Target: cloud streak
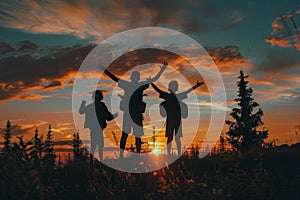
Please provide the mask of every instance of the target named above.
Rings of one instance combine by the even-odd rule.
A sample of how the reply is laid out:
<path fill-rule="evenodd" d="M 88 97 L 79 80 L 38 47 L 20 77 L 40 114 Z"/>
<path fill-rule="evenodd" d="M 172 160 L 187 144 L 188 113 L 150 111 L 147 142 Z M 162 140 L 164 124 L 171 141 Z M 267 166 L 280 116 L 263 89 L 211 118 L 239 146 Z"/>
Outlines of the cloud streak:
<path fill-rule="evenodd" d="M 277 46 L 287 48 L 295 47 L 299 52 L 300 50 L 300 35 L 299 31 L 300 31 L 296 22 L 298 22 L 300 18 L 299 14 L 300 14 L 299 10 L 298 10 L 292 14 L 290 13 L 275 18 L 272 24 L 273 31 L 271 33 L 271 37 L 270 37 L 265 40 L 266 42 L 271 44 L 271 46 Z"/>
<path fill-rule="evenodd" d="M 106 0 L 102 1 L 82 1 L 76 0 L 74 1 L 5 1 L 0 4 L 0 21 L 3 26 L 20 29 L 28 32 L 35 33 L 70 34 L 83 38 L 100 41 L 109 36 L 118 32 L 133 28 L 145 26 L 156 26 L 169 27 L 190 33 L 202 31 L 213 31 L 233 28 L 240 25 L 245 17 L 239 10 L 230 10 L 222 8 L 215 2 L 207 1 L 194 1 L 190 0 L 186 1 L 172 0 L 163 1 L 153 0 L 140 1 L 136 0 L 130 1 L 110 1 Z"/>

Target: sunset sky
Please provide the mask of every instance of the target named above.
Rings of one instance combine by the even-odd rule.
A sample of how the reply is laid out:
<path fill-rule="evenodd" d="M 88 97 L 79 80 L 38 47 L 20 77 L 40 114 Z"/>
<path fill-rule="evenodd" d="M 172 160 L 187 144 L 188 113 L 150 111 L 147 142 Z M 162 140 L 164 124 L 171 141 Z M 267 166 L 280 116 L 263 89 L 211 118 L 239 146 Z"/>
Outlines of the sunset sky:
<path fill-rule="evenodd" d="M 263 120 L 265 129 L 269 129 L 269 139 L 278 139 L 279 143 L 293 143 L 300 139 L 296 132 L 300 132 L 300 33 L 298 33 L 300 25 L 300 4 L 296 1 L 220 1 L 181 1 L 177 0 L 157 1 L 68 1 L 0 1 L 0 102 L 0 128 L 4 128 L 7 120 L 11 121 L 13 125 L 13 135 L 23 135 L 28 138 L 32 137 L 34 128 L 38 126 L 42 133 L 46 131 L 48 124 L 52 124 L 55 140 L 69 139 L 76 129 L 74 125 L 72 114 L 72 92 L 75 76 L 83 60 L 93 48 L 107 38 L 122 31 L 134 28 L 151 26 L 169 28 L 186 34 L 201 44 L 209 53 L 218 67 L 223 77 L 227 96 L 228 109 L 237 106 L 233 100 L 236 96 L 236 78 L 242 69 L 249 77 L 249 83 L 254 91 L 253 97 L 260 105 L 264 112 Z M 114 86 L 112 82 L 108 81 L 98 86 L 109 94 L 109 89 Z M 201 92 L 205 93 L 205 86 L 198 92 L 201 102 Z M 229 128 L 224 124 L 224 132 Z M 205 99 L 200 103 L 205 104 Z M 149 94 L 153 88 L 149 88 Z"/>

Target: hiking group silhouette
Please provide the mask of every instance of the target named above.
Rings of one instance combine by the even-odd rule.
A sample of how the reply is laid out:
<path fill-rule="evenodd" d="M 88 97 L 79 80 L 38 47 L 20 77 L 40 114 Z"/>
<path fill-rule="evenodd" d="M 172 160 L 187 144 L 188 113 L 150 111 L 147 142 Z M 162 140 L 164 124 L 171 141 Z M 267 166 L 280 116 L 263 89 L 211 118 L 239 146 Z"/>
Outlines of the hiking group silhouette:
<path fill-rule="evenodd" d="M 175 93 L 179 90 L 178 82 L 175 80 L 171 81 L 168 86 L 168 92 L 163 91 L 156 86 L 153 82 L 157 81 L 168 66 L 168 62 L 163 62 L 159 72 L 152 78 L 148 78 L 144 81 L 140 81 L 140 72 L 136 71 L 131 72 L 130 81 L 125 80 L 118 77 L 103 67 L 99 67 L 108 77 L 117 83 L 118 87 L 124 91 L 124 95 L 117 95 L 121 98 L 120 105 L 120 109 L 123 113 L 122 133 L 120 143 L 120 158 L 124 158 L 124 152 L 128 135 L 132 133 L 134 135 L 135 139 L 136 152 L 140 154 L 142 142 L 141 137 L 144 136 L 143 121 L 144 120 L 143 115 L 146 109 L 146 104 L 143 100 L 143 96 L 148 96 L 143 92 L 149 88 L 150 83 L 154 89 L 164 101 L 159 104 L 161 117 L 166 117 L 166 124 L 165 137 L 167 137 L 167 154 L 170 155 L 171 145 L 175 134 L 178 157 L 181 155 L 181 143 L 180 138 L 183 136 L 182 131 L 182 118 L 188 118 L 188 106 L 182 101 L 188 98 L 189 93 L 203 84 L 205 83 L 197 81 L 197 82 L 194 86 L 185 91 L 180 93 Z M 90 132 L 91 146 L 90 151 L 91 157 L 93 157 L 97 146 L 100 160 L 103 160 L 103 149 L 104 145 L 103 130 L 107 125 L 106 121 L 110 121 L 119 116 L 118 113 L 112 114 L 107 108 L 103 101 L 103 94 L 100 90 L 96 90 L 92 96 L 93 102 L 86 106 L 86 101 L 82 101 L 79 111 L 80 114 L 85 114 L 84 128 L 89 128 Z"/>

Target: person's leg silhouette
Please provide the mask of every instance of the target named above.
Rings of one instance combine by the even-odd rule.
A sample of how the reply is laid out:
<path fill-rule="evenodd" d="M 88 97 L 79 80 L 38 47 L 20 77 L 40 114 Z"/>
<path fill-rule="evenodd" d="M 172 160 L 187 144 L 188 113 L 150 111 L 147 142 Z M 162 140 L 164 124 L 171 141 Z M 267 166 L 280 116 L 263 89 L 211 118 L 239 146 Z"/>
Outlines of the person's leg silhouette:
<path fill-rule="evenodd" d="M 176 127 L 175 132 L 175 139 L 177 148 L 178 156 L 182 155 L 181 154 L 181 142 L 182 132 L 182 128 L 181 123 L 180 125 Z"/>
<path fill-rule="evenodd" d="M 125 112 L 124 111 L 123 118 L 122 134 L 120 142 L 120 158 L 123 158 L 124 156 L 124 152 L 126 145 L 127 137 L 128 139 L 128 134 L 130 133 L 132 124 L 131 119 L 129 113 Z"/>
<path fill-rule="evenodd" d="M 176 136 L 175 139 L 177 148 L 178 156 L 182 155 L 181 154 L 181 142 L 180 137 Z"/>
<path fill-rule="evenodd" d="M 141 138 L 144 134 L 143 127 L 143 117 L 141 113 L 139 113 L 135 115 L 132 115 L 133 119 L 132 127 L 133 129 L 133 134 L 135 137 L 135 141 L 136 149 L 137 153 L 139 153 L 141 152 L 141 148 L 142 142 Z"/>
<path fill-rule="evenodd" d="M 141 145 L 142 141 L 141 143 L 141 138 L 137 137 L 135 139 L 136 143 L 136 147 L 137 153 L 140 153 L 141 149 Z"/>
<path fill-rule="evenodd" d="M 171 151 L 172 144 L 173 138 L 173 134 L 169 134 L 167 140 L 167 154 L 170 155 Z"/>
<path fill-rule="evenodd" d="M 97 130 L 91 129 L 90 132 L 91 135 L 90 136 L 91 140 L 90 141 L 91 146 L 90 147 L 90 161 L 92 164 L 93 160 L 95 151 L 98 145 L 97 142 L 97 134 L 99 134 Z"/>
<path fill-rule="evenodd" d="M 103 161 L 103 153 L 104 143 L 103 130 L 101 129 L 100 131 L 98 145 L 98 152 L 100 161 Z"/>
<path fill-rule="evenodd" d="M 128 135 L 128 134 L 123 131 L 122 134 L 120 144 L 120 158 L 123 158 L 124 156 L 124 152 L 125 148 Z"/>
<path fill-rule="evenodd" d="M 166 128 L 165 138 L 166 136 L 167 138 L 167 154 L 170 155 L 171 151 L 172 144 L 174 131 L 174 128 L 171 122 L 167 119 Z"/>

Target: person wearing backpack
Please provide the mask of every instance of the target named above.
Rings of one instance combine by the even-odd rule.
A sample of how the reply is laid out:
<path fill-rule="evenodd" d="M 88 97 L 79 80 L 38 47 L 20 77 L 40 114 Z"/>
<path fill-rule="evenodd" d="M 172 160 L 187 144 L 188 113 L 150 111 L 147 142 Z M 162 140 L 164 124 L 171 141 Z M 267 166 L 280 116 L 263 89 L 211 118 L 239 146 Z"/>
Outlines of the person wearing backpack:
<path fill-rule="evenodd" d="M 159 93 L 159 97 L 165 100 L 160 105 L 160 114 L 164 117 L 166 117 L 166 128 L 165 137 L 167 137 L 167 152 L 169 156 L 171 149 L 174 133 L 175 134 L 175 138 L 177 149 L 178 155 L 181 155 L 181 143 L 180 139 L 182 136 L 182 118 L 188 118 L 188 109 L 187 105 L 182 101 L 187 98 L 189 93 L 198 87 L 205 83 L 197 81 L 197 82 L 193 87 L 185 91 L 180 93 L 176 93 L 178 90 L 178 81 L 171 81 L 168 86 L 169 93 L 161 90 L 154 84 L 152 82 L 151 84 L 155 91 Z"/>
<path fill-rule="evenodd" d="M 143 100 L 143 96 L 145 96 L 144 92 L 149 86 L 149 84 L 159 79 L 161 75 L 166 68 L 168 64 L 167 62 L 164 62 L 162 66 L 160 67 L 160 71 L 152 78 L 148 78 L 144 81 L 140 81 L 140 73 L 137 71 L 133 71 L 131 74 L 130 81 L 124 80 L 117 77 L 105 68 L 101 66 L 100 67 L 109 78 L 118 83 L 118 87 L 124 90 L 124 95 L 120 95 L 121 99 L 120 108 L 123 112 L 123 117 L 122 134 L 120 142 L 120 158 L 123 158 L 124 151 L 126 144 L 127 138 L 131 131 L 132 128 L 134 137 L 135 135 L 136 147 L 137 153 L 140 153 L 141 149 L 141 145 L 142 143 L 141 138 L 144 134 L 143 127 L 143 114 L 146 108 L 146 104 Z"/>
<path fill-rule="evenodd" d="M 93 93 L 92 97 L 93 101 L 90 105 L 86 105 L 87 101 L 82 101 L 79 111 L 80 114 L 85 114 L 85 117 L 84 128 L 89 128 L 90 130 L 90 140 L 91 144 L 90 149 L 90 161 L 92 162 L 95 151 L 98 146 L 98 150 L 99 158 L 102 162 L 103 160 L 103 152 L 104 144 L 103 131 L 107 126 L 107 121 L 110 121 L 117 117 L 118 117 L 119 113 L 111 114 L 111 113 L 103 101 L 103 95 L 102 91 L 98 90 L 97 90 Z"/>

